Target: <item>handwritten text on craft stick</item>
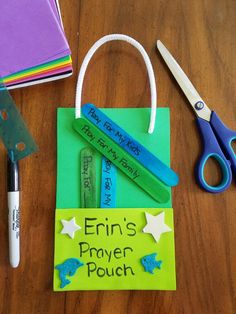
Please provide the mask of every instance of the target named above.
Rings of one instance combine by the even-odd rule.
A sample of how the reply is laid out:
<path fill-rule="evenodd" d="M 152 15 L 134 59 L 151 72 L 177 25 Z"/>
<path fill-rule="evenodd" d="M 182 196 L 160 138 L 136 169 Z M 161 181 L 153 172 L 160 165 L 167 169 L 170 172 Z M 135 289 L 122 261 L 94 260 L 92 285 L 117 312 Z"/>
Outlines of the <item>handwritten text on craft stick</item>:
<path fill-rule="evenodd" d="M 117 144 L 90 122 L 82 118 L 74 120 L 73 125 L 74 129 L 86 140 L 93 145 L 94 148 L 107 158 L 112 161 L 114 165 L 118 167 L 122 171 L 154 199 L 160 203 L 165 203 L 170 199 L 170 194 L 168 190 L 164 184 L 137 161 L 133 157 Z"/>

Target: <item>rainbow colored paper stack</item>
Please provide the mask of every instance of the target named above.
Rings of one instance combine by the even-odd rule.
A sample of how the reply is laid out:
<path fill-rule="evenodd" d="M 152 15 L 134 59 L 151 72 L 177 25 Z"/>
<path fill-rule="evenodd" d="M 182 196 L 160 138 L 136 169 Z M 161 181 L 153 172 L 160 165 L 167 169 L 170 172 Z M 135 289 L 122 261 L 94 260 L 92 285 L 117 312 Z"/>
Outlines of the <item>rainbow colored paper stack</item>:
<path fill-rule="evenodd" d="M 8 89 L 17 88 L 45 82 L 66 77 L 72 74 L 72 62 L 70 49 L 63 28 L 58 1 L 52 0 L 33 0 L 23 0 L 19 1 L 15 0 L 8 0 L 1 5 L 0 18 L 0 36 L 1 40 L 0 59 L 0 76 Z"/>

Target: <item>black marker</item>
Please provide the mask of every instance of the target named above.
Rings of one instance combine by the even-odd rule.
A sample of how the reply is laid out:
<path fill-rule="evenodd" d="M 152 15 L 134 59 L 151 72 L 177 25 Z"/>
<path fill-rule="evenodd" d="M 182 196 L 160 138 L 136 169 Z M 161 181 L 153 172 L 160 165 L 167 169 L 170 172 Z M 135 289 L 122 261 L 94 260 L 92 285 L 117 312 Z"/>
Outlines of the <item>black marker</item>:
<path fill-rule="evenodd" d="M 12 162 L 8 156 L 7 166 L 8 184 L 8 205 L 9 213 L 8 217 L 9 237 L 9 258 L 11 266 L 15 268 L 19 265 L 20 257 L 20 225 L 19 194 L 19 171 L 18 162 Z"/>

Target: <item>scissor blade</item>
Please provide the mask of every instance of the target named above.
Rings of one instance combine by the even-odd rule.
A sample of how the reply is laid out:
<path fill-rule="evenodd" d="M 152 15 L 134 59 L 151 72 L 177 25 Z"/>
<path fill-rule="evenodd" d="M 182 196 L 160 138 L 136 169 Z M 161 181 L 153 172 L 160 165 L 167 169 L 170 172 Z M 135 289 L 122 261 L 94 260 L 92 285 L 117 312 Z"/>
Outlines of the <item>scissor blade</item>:
<path fill-rule="evenodd" d="M 186 75 L 177 62 L 170 53 L 160 40 L 158 40 L 157 43 L 157 47 L 162 56 L 173 75 L 183 91 L 190 103 L 193 109 L 198 116 L 208 121 L 210 121 L 211 114 L 211 110 L 210 110 L 202 99 L 193 85 Z"/>

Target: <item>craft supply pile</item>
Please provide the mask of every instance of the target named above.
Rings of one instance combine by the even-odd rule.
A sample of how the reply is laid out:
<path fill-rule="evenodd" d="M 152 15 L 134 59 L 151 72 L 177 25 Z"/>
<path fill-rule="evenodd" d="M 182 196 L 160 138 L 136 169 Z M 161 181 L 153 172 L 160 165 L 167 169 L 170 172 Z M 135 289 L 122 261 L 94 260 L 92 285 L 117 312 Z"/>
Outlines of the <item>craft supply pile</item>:
<path fill-rule="evenodd" d="M 24 0 L 19 1 L 15 0 L 9 0 L 1 3 L 0 18 L 0 35 L 1 39 L 0 62 L 0 76 L 4 84 L 10 89 L 27 86 L 66 77 L 72 74 L 72 68 L 71 53 L 63 28 L 59 5 L 58 1 L 52 0 L 36 0 L 32 1 Z"/>

